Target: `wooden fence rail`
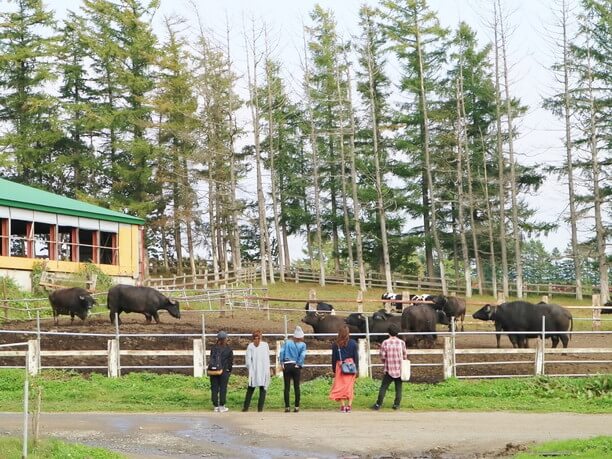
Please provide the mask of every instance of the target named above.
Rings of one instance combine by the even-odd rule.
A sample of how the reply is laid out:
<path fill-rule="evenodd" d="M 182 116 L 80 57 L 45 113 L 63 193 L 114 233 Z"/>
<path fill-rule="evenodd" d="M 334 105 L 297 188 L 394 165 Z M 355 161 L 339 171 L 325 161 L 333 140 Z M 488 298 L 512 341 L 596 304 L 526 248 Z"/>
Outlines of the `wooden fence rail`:
<path fill-rule="evenodd" d="M 168 337 L 179 336 L 202 336 L 194 339 L 192 349 L 173 350 L 163 349 L 154 350 L 124 349 L 120 348 L 120 340 L 133 335 L 127 334 L 107 340 L 107 350 L 42 350 L 40 338 L 27 341 L 27 350 L 4 350 L 5 348 L 22 346 L 26 343 L 16 343 L 0 346 L 0 357 L 25 357 L 25 369 L 32 375 L 36 375 L 45 368 L 99 369 L 106 368 L 108 377 L 120 377 L 122 368 L 135 370 L 192 368 L 194 378 L 205 376 L 206 361 L 210 354 L 205 345 L 205 339 L 216 335 L 203 333 L 202 335 L 163 335 Z M 511 376 L 498 373 L 483 375 L 457 375 L 457 369 L 469 366 L 486 366 L 492 368 L 507 365 L 533 365 L 533 371 L 518 376 L 541 375 L 546 374 L 546 365 L 557 364 L 567 364 L 588 366 L 593 364 L 606 365 L 607 373 L 612 373 L 612 348 L 568 348 L 560 349 L 546 348 L 543 340 L 538 336 L 536 348 L 520 349 L 465 349 L 456 347 L 456 339 L 460 334 L 445 332 L 443 349 L 409 349 L 410 357 L 423 356 L 435 356 L 438 360 L 433 362 L 413 363 L 415 367 L 434 366 L 441 367 L 444 380 L 451 377 L 466 378 L 494 378 Z M 192 365 L 186 366 L 175 365 L 169 366 L 141 365 L 122 367 L 121 357 L 148 357 L 171 356 L 192 358 Z M 369 339 L 358 339 L 359 347 L 359 377 L 371 376 L 373 368 L 382 366 L 373 362 L 373 357 L 380 354 L 378 350 L 370 348 Z M 58 357 L 106 357 L 107 366 L 71 366 L 43 365 L 43 359 Z M 282 368 L 277 358 L 284 341 L 276 340 L 275 346 L 271 346 L 271 371 L 277 376 L 282 376 Z M 555 356 L 561 354 L 584 356 L 589 355 L 602 355 L 604 359 L 592 360 L 582 358 L 575 360 L 546 360 L 550 356 Z M 480 361 L 461 361 L 461 356 L 478 355 L 494 356 L 498 360 Z M 308 356 L 331 356 L 331 349 L 322 350 L 313 349 L 308 351 Z M 519 361 L 506 359 L 513 354 L 527 356 L 529 360 Z M 328 367 L 330 363 L 320 364 L 307 363 L 305 367 Z M 245 350 L 235 350 L 233 355 L 244 358 Z M 500 332 L 468 332 L 472 334 L 500 334 Z M 562 376 L 584 376 L 590 374 L 586 372 Z M 309 337 L 328 337 L 323 334 L 308 334 Z M 404 333 L 403 335 L 419 335 L 419 333 Z M 241 368 L 245 365 L 236 364 L 235 368 Z M 41 336 L 53 332 L 40 332 Z M 607 334 L 612 336 L 612 332 L 597 332 Z M 280 335 L 266 334 L 271 337 Z M 585 334 L 594 332 L 579 332 Z"/>

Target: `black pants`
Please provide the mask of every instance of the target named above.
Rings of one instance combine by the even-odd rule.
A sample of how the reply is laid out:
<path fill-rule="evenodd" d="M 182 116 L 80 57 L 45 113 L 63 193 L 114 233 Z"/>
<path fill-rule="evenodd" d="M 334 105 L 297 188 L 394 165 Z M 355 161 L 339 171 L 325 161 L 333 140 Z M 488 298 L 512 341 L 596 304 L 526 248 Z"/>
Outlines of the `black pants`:
<path fill-rule="evenodd" d="M 248 410 L 250 405 L 253 394 L 256 388 L 252 386 L 248 386 L 244 402 L 243 409 Z M 266 390 L 263 386 L 259 386 L 258 409 L 258 411 L 263 411 L 266 395 Z"/>
<path fill-rule="evenodd" d="M 210 376 L 211 388 L 211 401 L 215 407 L 222 406 L 226 405 L 227 388 L 230 374 L 228 371 L 224 370 L 222 374 L 217 376 Z"/>
<path fill-rule="evenodd" d="M 291 380 L 293 380 L 294 387 L 295 403 L 295 407 L 299 409 L 301 394 L 300 389 L 301 367 L 296 367 L 295 363 L 288 363 L 284 365 L 283 373 L 284 383 L 284 397 L 285 407 L 289 408 L 290 404 L 290 388 Z"/>
<path fill-rule="evenodd" d="M 388 373 L 384 373 L 384 374 L 379 391 L 378 398 L 376 402 L 377 405 L 382 405 L 387 390 L 392 381 L 395 383 L 395 396 L 394 405 L 399 406 L 401 402 L 402 396 L 402 381 L 400 377 L 396 378 L 391 377 Z"/>

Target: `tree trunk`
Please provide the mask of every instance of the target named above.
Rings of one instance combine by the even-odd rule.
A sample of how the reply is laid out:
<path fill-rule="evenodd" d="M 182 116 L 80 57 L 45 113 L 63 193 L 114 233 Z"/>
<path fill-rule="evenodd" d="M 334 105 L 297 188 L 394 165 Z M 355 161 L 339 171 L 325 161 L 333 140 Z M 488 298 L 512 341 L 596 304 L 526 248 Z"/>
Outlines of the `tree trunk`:
<path fill-rule="evenodd" d="M 509 71 L 507 60 L 507 42 L 503 20 L 501 14 L 501 0 L 497 0 L 498 5 L 500 12 L 500 26 L 502 55 L 504 70 L 504 81 L 507 125 L 508 127 L 508 140 L 510 171 L 510 185 L 512 209 L 512 221 L 515 256 L 516 282 L 517 298 L 523 298 L 523 274 L 521 250 L 521 231 L 519 225 L 517 191 L 518 189 L 516 179 L 516 164 L 514 154 L 513 137 L 514 137 L 512 105 L 511 101 L 508 75 Z"/>
<path fill-rule="evenodd" d="M 393 287 L 388 247 L 386 220 L 386 216 L 382 191 L 382 175 L 380 161 L 380 154 L 378 146 L 379 132 L 379 128 L 377 123 L 376 104 L 373 80 L 374 80 L 372 64 L 372 58 L 369 47 L 366 47 L 368 53 L 367 57 L 368 75 L 370 102 L 372 121 L 373 155 L 375 166 L 375 179 L 377 202 L 381 239 L 381 251 L 382 249 L 384 271 L 387 291 L 392 293 Z"/>
<path fill-rule="evenodd" d="M 340 169 L 341 175 L 342 200 L 344 223 L 344 229 L 348 258 L 348 267 L 350 283 L 351 287 L 355 285 L 353 250 L 352 239 L 349 218 L 347 196 L 346 171 L 346 163 L 344 143 L 344 118 L 343 114 L 344 106 L 344 101 L 340 86 L 340 77 L 337 63 L 336 68 L 336 81 L 338 102 L 340 106 L 338 114 L 340 145 L 340 157 L 341 165 Z"/>
<path fill-rule="evenodd" d="M 363 257 L 363 252 L 361 228 L 360 220 L 361 208 L 357 192 L 357 180 L 355 154 L 355 134 L 356 130 L 354 120 L 352 98 L 352 81 L 350 74 L 349 66 L 347 64 L 348 99 L 348 111 L 350 118 L 351 127 L 350 136 L 350 154 L 351 182 L 355 230 L 356 238 L 356 247 L 360 284 L 360 290 L 364 292 L 367 290 L 365 267 Z"/>
<path fill-rule="evenodd" d="M 459 230 L 463 261 L 466 298 L 472 298 L 471 273 L 471 267 L 469 258 L 467 240 L 465 232 L 465 228 L 463 208 L 464 208 L 463 187 L 463 148 L 466 138 L 465 120 L 462 115 L 463 112 L 461 108 L 463 97 L 460 81 L 457 81 L 457 89 L 456 94 L 457 104 L 457 125 L 456 129 L 457 137 L 457 159 L 456 163 L 457 183 L 457 200 L 458 210 Z M 466 158 L 466 163 L 470 160 Z"/>
<path fill-rule="evenodd" d="M 498 13 L 496 4 L 494 4 L 495 17 L 494 22 L 495 69 L 496 120 L 497 132 L 498 168 L 499 206 L 499 235 L 501 255 L 503 292 L 505 298 L 509 298 L 509 279 L 506 242 L 505 211 L 505 164 L 502 141 L 501 111 L 500 109 L 501 101 L 500 82 L 499 59 L 498 18 Z"/>
<path fill-rule="evenodd" d="M 565 125 L 565 144 L 567 168 L 571 234 L 572 258 L 573 258 L 576 287 L 576 300 L 583 300 L 582 279 L 582 258 L 579 251 L 577 223 L 578 217 L 576 206 L 575 186 L 574 181 L 573 146 L 571 132 L 572 123 L 571 120 L 571 101 L 569 75 L 570 58 L 569 53 L 567 30 L 569 12 L 567 2 L 563 0 L 561 13 L 562 17 L 563 63 L 563 74 L 564 104 L 563 108 Z"/>
<path fill-rule="evenodd" d="M 492 293 L 495 297 L 497 294 L 497 272 L 495 250 L 495 242 L 493 230 L 493 224 L 492 213 L 488 189 L 488 180 L 486 150 L 482 132 L 480 134 L 483 152 L 483 178 L 484 176 L 483 190 L 485 198 L 486 211 L 488 224 L 487 226 L 489 239 L 489 248 L 490 256 L 489 261 L 491 269 Z"/>
<path fill-rule="evenodd" d="M 437 216 L 436 201 L 433 186 L 432 174 L 429 145 L 429 134 L 427 100 L 425 89 L 420 30 L 420 25 L 418 21 L 418 17 L 415 17 L 415 34 L 419 79 L 419 102 L 421 106 L 422 115 L 423 144 L 423 151 L 425 163 L 426 185 L 430 199 L 431 221 L 432 232 L 434 243 L 438 258 L 441 284 L 443 295 L 448 295 L 448 290 L 446 280 L 444 261 L 444 255 L 441 248 L 437 225 Z"/>

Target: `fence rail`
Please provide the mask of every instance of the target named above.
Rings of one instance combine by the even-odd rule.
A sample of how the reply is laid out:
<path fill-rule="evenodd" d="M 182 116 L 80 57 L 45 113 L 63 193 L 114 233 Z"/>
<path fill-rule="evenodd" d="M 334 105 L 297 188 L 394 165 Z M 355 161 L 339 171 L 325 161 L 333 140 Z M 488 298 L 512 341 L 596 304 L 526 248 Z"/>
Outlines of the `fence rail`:
<path fill-rule="evenodd" d="M 208 334 L 204 331 L 200 334 L 122 334 L 107 340 L 107 349 L 75 350 L 51 350 L 41 349 L 41 337 L 59 332 L 25 331 L 18 332 L 38 335 L 36 339 L 0 346 L 0 357 L 26 357 L 24 366 L 2 365 L 6 368 L 25 368 L 31 376 L 38 374 L 42 369 L 65 368 L 85 370 L 106 369 L 108 377 L 120 377 L 123 369 L 137 370 L 160 369 L 167 371 L 190 368 L 194 377 L 203 377 L 210 351 L 206 349 L 206 338 L 213 338 L 216 334 Z M 456 370 L 471 367 L 487 367 L 491 369 L 509 366 L 533 365 L 533 370 L 513 376 L 546 375 L 546 365 L 570 364 L 585 367 L 592 365 L 604 365 L 606 374 L 612 373 L 612 347 L 600 348 L 569 348 L 557 349 L 545 347 L 546 331 L 538 335 L 536 347 L 527 349 L 457 348 L 456 341 L 462 335 L 471 334 L 500 335 L 514 332 L 464 332 L 458 333 L 454 331 L 437 333 L 443 337 L 444 344 L 442 349 L 409 349 L 409 357 L 427 356 L 430 360 L 425 362 L 413 361 L 414 367 L 440 367 L 444 378 L 494 378 L 511 376 L 501 372 L 475 375 Z M 162 336 L 170 338 L 192 337 L 192 349 L 123 349 L 120 344 L 138 336 Z M 371 376 L 373 369 L 382 366 L 372 358 L 380 354 L 378 350 L 370 348 L 370 337 L 377 334 L 355 334 L 366 337 L 359 339 L 359 377 Z M 149 365 L 141 363 L 137 365 L 122 366 L 122 357 L 191 357 L 192 365 Z M 46 364 L 45 360 L 52 358 L 106 357 L 107 365 L 66 366 L 64 361 L 61 365 Z M 276 339 L 271 351 L 271 368 L 274 375 L 282 376 L 282 368 L 277 359 L 284 341 Z M 561 354 L 583 356 L 603 356 L 597 359 L 547 360 Z M 308 356 L 331 356 L 331 349 L 309 349 Z M 487 356 L 487 361 L 464 361 L 464 356 Z M 586 371 L 582 373 L 554 374 L 560 376 L 585 376 L 591 374 Z M 270 338 L 284 338 L 287 334 L 267 333 L 263 335 Z M 311 362 L 304 366 L 313 368 L 330 366 L 325 364 Z M 307 337 L 328 338 L 331 334 L 307 334 Z M 233 355 L 244 358 L 245 350 L 235 350 Z M 507 360 L 511 356 L 526 356 L 526 360 Z M 27 350 L 14 349 L 3 350 L 8 347 L 19 347 L 27 344 Z M 91 336 L 86 333 L 62 333 L 64 335 Z M 405 336 L 409 335 L 418 336 L 422 333 L 401 333 Z M 594 332 L 570 332 L 574 334 L 593 334 Z M 612 337 L 612 332 L 595 332 L 599 334 L 605 334 Z M 244 364 L 236 363 L 235 368 L 245 368 Z M 245 334 L 230 334 L 230 336 L 245 336 Z"/>

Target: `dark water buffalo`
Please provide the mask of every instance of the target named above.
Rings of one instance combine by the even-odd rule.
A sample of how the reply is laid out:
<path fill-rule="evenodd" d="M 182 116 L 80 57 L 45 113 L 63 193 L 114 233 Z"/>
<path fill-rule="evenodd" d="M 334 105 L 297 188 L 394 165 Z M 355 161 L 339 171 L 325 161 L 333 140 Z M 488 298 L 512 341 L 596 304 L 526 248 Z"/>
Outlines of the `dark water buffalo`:
<path fill-rule="evenodd" d="M 109 290 L 107 300 L 107 306 L 110 311 L 110 319 L 113 324 L 116 312 L 119 316 L 123 311 L 127 313 L 134 312 L 141 313 L 145 315 L 147 323 L 151 323 L 151 318 L 155 319 L 156 324 L 160 322 L 159 318 L 158 311 L 163 309 L 168 311 L 170 315 L 176 318 L 180 318 L 179 302 L 163 295 L 155 289 L 148 287 L 139 287 L 121 284 L 114 286 Z"/>
<path fill-rule="evenodd" d="M 366 333 L 366 320 L 370 334 L 382 334 L 375 336 L 371 336 L 370 341 L 380 342 L 384 341 L 388 336 L 387 335 L 390 325 L 395 324 L 401 329 L 401 316 L 389 314 L 383 308 L 369 317 L 362 313 L 351 313 L 346 319 L 346 323 L 350 326 L 356 327 L 359 331 L 359 333 Z"/>
<path fill-rule="evenodd" d="M 438 296 L 431 297 L 431 301 L 433 301 L 435 309 L 441 310 L 445 313 L 449 320 L 449 332 L 451 329 L 450 321 L 453 316 L 456 321 L 461 321 L 461 331 L 464 331 L 464 320 L 466 312 L 466 303 L 464 299 L 452 296 L 436 295 Z"/>
<path fill-rule="evenodd" d="M 322 333 L 330 333 L 337 334 L 341 326 L 346 325 L 346 317 L 335 316 L 324 312 L 310 311 L 304 317 L 301 321 L 313 327 L 313 331 L 317 334 Z M 357 327 L 349 325 L 349 331 L 352 333 L 359 333 L 359 329 Z"/>
<path fill-rule="evenodd" d="M 423 341 L 427 347 L 432 347 L 437 337 L 436 330 L 436 322 L 445 325 L 450 324 L 444 311 L 436 310 L 430 305 L 426 304 L 416 304 L 403 311 L 401 318 L 401 328 L 402 332 L 407 332 L 424 333 L 420 335 L 407 336 L 406 343 L 418 347 L 419 341 Z"/>
<path fill-rule="evenodd" d="M 612 314 L 612 301 L 608 301 L 610 302 L 606 302 L 603 306 L 604 306 L 601 311 L 602 314 Z"/>
<path fill-rule="evenodd" d="M 560 340 L 566 349 L 570 336 L 567 332 L 573 330 L 573 319 L 571 313 L 563 307 L 553 304 L 534 304 L 524 301 L 513 301 L 496 306 L 486 305 L 473 314 L 473 318 L 486 321 L 494 320 L 496 331 L 517 332 L 524 332 L 516 334 L 511 332 L 508 336 L 514 348 L 526 348 L 528 344 L 528 339 L 537 337 L 542 331 L 543 317 L 545 326 L 546 336 L 551 338 L 553 347 L 557 347 Z M 496 335 L 497 347 L 500 347 L 500 335 Z"/>
<path fill-rule="evenodd" d="M 328 312 L 333 314 L 335 311 L 333 305 L 323 302 L 318 302 L 316 303 L 316 307 L 314 310 L 322 312 Z M 308 302 L 307 302 L 304 309 L 308 311 L 309 309 L 309 304 L 313 304 Z"/>
<path fill-rule="evenodd" d="M 86 289 L 77 287 L 56 290 L 50 293 L 49 299 L 52 309 L 54 321 L 57 326 L 58 322 L 58 315 L 71 315 L 71 324 L 73 324 L 75 315 L 84 321 L 87 318 L 93 305 L 96 301 Z"/>

